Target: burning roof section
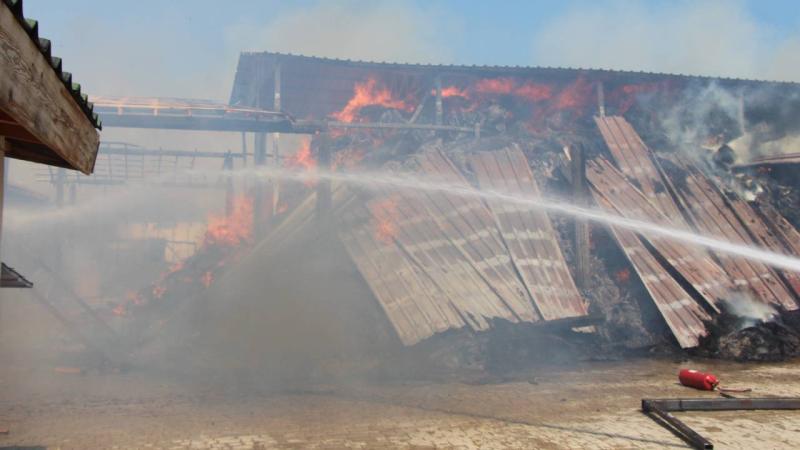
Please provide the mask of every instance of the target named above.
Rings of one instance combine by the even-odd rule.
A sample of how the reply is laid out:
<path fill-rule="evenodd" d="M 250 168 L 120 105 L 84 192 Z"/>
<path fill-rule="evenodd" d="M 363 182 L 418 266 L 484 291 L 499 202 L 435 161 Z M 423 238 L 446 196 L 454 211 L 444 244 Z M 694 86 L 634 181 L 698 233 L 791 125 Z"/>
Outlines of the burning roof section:
<path fill-rule="evenodd" d="M 431 65 L 357 61 L 314 57 L 269 52 L 241 53 L 230 101 L 230 105 L 243 105 L 284 111 L 299 119 L 332 119 L 349 122 L 360 104 L 378 104 L 412 113 L 417 105 L 432 93 L 439 77 L 443 97 L 454 102 L 463 102 L 466 109 L 479 96 L 491 93 L 513 94 L 524 101 L 538 104 L 541 115 L 548 108 L 542 108 L 546 103 L 551 109 L 583 106 L 599 82 L 604 83 L 605 99 L 615 113 L 622 114 L 632 103 L 635 95 L 665 88 L 677 88 L 696 81 L 714 81 L 724 88 L 751 88 L 765 84 L 798 87 L 796 83 L 733 79 L 644 72 L 538 67 Z"/>

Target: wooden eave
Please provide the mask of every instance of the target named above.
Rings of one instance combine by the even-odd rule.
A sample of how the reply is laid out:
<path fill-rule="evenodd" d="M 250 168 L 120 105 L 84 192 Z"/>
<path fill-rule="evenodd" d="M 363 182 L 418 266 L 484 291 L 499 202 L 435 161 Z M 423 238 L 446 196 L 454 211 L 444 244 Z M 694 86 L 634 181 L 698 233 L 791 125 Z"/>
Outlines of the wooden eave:
<path fill-rule="evenodd" d="M 80 103 L 75 99 L 75 89 L 68 89 L 53 67 L 51 60 L 42 51 L 39 45 L 22 25 L 6 2 L 0 2 L 0 135 L 6 138 L 5 156 L 29 161 L 78 170 L 89 175 L 93 170 L 99 144 L 99 134 Z"/>

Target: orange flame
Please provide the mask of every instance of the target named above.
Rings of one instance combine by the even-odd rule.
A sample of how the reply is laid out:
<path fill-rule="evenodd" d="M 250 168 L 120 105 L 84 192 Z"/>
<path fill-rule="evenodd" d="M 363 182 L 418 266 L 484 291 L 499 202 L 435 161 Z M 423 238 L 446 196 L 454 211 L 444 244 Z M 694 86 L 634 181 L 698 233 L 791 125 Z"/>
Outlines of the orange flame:
<path fill-rule="evenodd" d="M 448 86 L 442 88 L 441 94 L 443 98 L 458 97 L 468 98 L 469 96 L 467 90 L 463 90 L 455 86 Z M 435 91 L 431 93 L 435 96 Z"/>
<path fill-rule="evenodd" d="M 234 199 L 231 215 L 225 216 L 210 215 L 208 221 L 208 228 L 204 237 L 204 245 L 237 246 L 252 239 L 253 225 L 253 202 L 251 198 L 243 195 Z"/>
<path fill-rule="evenodd" d="M 548 85 L 540 84 L 530 81 L 526 81 L 521 83 L 514 79 L 510 78 L 498 78 L 494 79 L 483 79 L 478 81 L 474 86 L 474 92 L 485 95 L 511 95 L 525 99 L 531 102 L 537 102 L 549 99 L 552 95 L 552 88 Z"/>
<path fill-rule="evenodd" d="M 117 306 L 113 308 L 112 313 L 114 315 L 120 317 L 126 316 L 127 314 L 127 303 L 123 302 L 122 302 L 117 305 Z"/>
<path fill-rule="evenodd" d="M 291 156 L 285 161 L 285 166 L 289 168 L 298 168 L 309 171 L 316 169 L 317 163 L 312 154 L 310 146 L 310 140 L 304 138 L 301 142 L 301 147 Z"/>
<path fill-rule="evenodd" d="M 356 148 L 346 148 L 348 149 L 341 150 L 335 153 L 331 164 L 331 170 L 336 171 L 340 169 L 347 170 L 357 167 L 366 155 L 364 150 Z"/>
<path fill-rule="evenodd" d="M 617 103 L 617 109 L 616 113 L 620 115 L 625 114 L 634 104 L 640 95 L 655 92 L 660 90 L 667 91 L 671 90 L 669 82 L 655 82 L 653 83 L 648 83 L 624 85 L 610 93 L 608 97 L 609 103 Z"/>
<path fill-rule="evenodd" d="M 379 86 L 378 82 L 374 77 L 370 77 L 366 81 L 358 83 L 354 86 L 354 95 L 348 102 L 341 111 L 332 114 L 332 117 L 341 122 L 353 122 L 356 117 L 362 108 L 373 105 L 378 105 L 387 108 L 398 109 L 406 111 L 411 111 L 415 107 L 404 100 L 395 98 L 393 94 L 389 88 L 385 86 Z"/>
<path fill-rule="evenodd" d="M 618 283 L 626 283 L 630 280 L 631 276 L 631 272 L 628 268 L 624 268 L 616 272 L 615 277 Z"/>
<path fill-rule="evenodd" d="M 163 284 L 159 283 L 157 283 L 157 284 L 153 286 L 152 291 L 153 297 L 157 299 L 161 299 L 166 292 L 166 288 Z"/>
<path fill-rule="evenodd" d="M 200 280 L 203 285 L 205 288 L 209 288 L 212 283 L 214 279 L 213 275 L 211 271 L 206 271 L 203 275 Z"/>
<path fill-rule="evenodd" d="M 372 215 L 371 220 L 375 239 L 386 244 L 391 243 L 397 234 L 397 223 L 401 217 L 397 204 L 397 198 L 393 196 L 370 203 L 369 208 Z"/>
<path fill-rule="evenodd" d="M 579 77 L 575 82 L 567 86 L 559 92 L 554 100 L 554 107 L 558 110 L 563 110 L 567 109 L 580 110 L 584 109 L 593 98 L 593 85 L 583 77 Z"/>
<path fill-rule="evenodd" d="M 473 87 L 475 92 L 483 94 L 506 95 L 511 94 L 514 90 L 516 82 L 510 78 L 496 78 L 494 79 L 482 79 L 475 83 Z"/>

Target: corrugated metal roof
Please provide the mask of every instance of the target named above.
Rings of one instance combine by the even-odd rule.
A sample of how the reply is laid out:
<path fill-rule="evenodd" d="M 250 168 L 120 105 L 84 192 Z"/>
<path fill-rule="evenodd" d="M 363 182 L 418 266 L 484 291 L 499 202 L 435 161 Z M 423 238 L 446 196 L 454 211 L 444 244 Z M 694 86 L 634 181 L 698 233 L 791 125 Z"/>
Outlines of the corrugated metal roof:
<path fill-rule="evenodd" d="M 441 192 L 393 192 L 385 191 L 355 212 L 340 234 L 343 242 L 404 344 L 411 345 L 438 332 L 467 326 L 476 331 L 488 329 L 495 319 L 504 319 L 511 322 L 535 322 L 585 316 L 586 309 L 571 279 L 546 216 L 533 217 L 507 210 L 506 205 L 493 205 L 491 210 L 481 201 Z M 419 170 L 434 178 L 452 183 L 468 185 L 467 181 L 453 163 L 440 150 L 430 150 L 414 158 Z M 515 164 L 527 167 L 524 156 L 519 152 L 496 152 L 499 161 L 506 155 L 504 168 L 508 170 L 509 156 L 515 157 Z M 532 177 L 526 179 L 524 175 L 518 178 L 519 188 L 526 191 L 534 189 Z M 376 217 L 391 220 L 383 237 L 375 223 Z M 544 318 L 537 310 L 529 293 L 534 293 Z M 518 270 L 521 266 L 529 276 L 523 281 Z M 488 171 L 488 184 L 499 181 Z M 542 263 L 541 270 L 531 268 L 534 262 Z M 522 247 L 511 250 L 510 246 L 518 244 Z"/>
<path fill-rule="evenodd" d="M 703 322 L 711 318 L 705 311 L 679 283 L 670 275 L 633 231 L 616 227 L 611 227 L 612 233 L 676 339 L 682 348 L 689 348 L 699 346 L 699 339 L 709 334 Z M 614 208 L 609 201 L 597 192 L 592 191 L 596 200 L 606 211 L 615 212 Z"/>
<path fill-rule="evenodd" d="M 556 94 L 544 103 L 557 101 L 561 94 L 573 92 L 577 85 L 589 89 L 590 93 L 582 92 L 581 97 L 591 96 L 595 85 L 603 82 L 607 108 L 628 108 L 622 105 L 631 94 L 625 89 L 632 85 L 641 85 L 646 91 L 671 92 L 685 88 L 698 80 L 705 83 L 713 81 L 726 88 L 741 89 L 745 93 L 771 82 L 641 72 L 588 69 L 572 69 L 541 67 L 476 66 L 393 63 L 357 61 L 313 57 L 267 52 L 241 54 L 229 103 L 263 108 L 280 109 L 299 119 L 322 120 L 342 110 L 354 96 L 355 87 L 359 84 L 368 85 L 371 79 L 376 81 L 374 88 L 391 92 L 393 98 L 414 107 L 427 100 L 430 108 L 424 110 L 421 122 L 433 121 L 431 92 L 438 76 L 443 86 L 467 91 L 482 81 L 493 79 L 511 78 L 518 82 L 540 84 Z M 444 99 L 445 120 L 458 120 L 456 116 L 449 117 L 448 111 L 455 111 L 449 104 L 458 105 L 466 99 L 458 96 Z M 799 83 L 770 83 L 788 89 L 798 89 Z M 276 97 L 276 86 L 280 86 L 280 95 Z"/>
<path fill-rule="evenodd" d="M 89 101 L 87 94 L 81 92 L 81 85 L 73 81 L 71 73 L 62 70 L 62 59 L 51 54 L 52 45 L 50 40 L 39 36 L 39 30 L 38 21 L 29 18 L 25 18 L 23 10 L 23 0 L 2 0 L 2 3 L 11 10 L 18 22 L 38 48 L 57 76 L 71 95 L 74 100 L 80 107 L 87 119 L 98 129 L 102 129 L 102 124 L 97 113 L 94 112 L 94 107 L 93 103 Z"/>
<path fill-rule="evenodd" d="M 716 308 L 719 301 L 728 297 L 733 286 L 724 272 L 705 250 L 661 237 L 645 236 L 647 240 L 664 259 L 671 266 L 691 285 L 706 302 L 710 308 Z M 629 219 L 646 221 L 657 224 L 672 224 L 669 218 L 663 213 L 617 169 L 605 159 L 599 158 L 588 163 L 587 175 L 594 194 L 603 196 L 613 208 L 613 212 Z M 692 231 L 686 226 L 685 230 Z"/>
<path fill-rule="evenodd" d="M 678 193 L 683 197 L 687 210 L 694 224 L 702 234 L 709 236 L 718 236 L 729 242 L 749 246 L 756 244 L 727 202 L 726 198 L 716 185 L 696 168 L 690 164 L 677 162 L 687 172 L 686 179 L 676 185 Z M 771 267 L 759 262 L 717 253 L 717 259 L 738 288 L 745 289 L 760 301 L 780 306 L 789 311 L 798 310 L 798 304 L 776 273 Z"/>
<path fill-rule="evenodd" d="M 483 71 L 509 73 L 514 72 L 592 72 L 602 74 L 641 76 L 660 78 L 668 77 L 685 78 L 704 80 L 716 80 L 742 82 L 769 83 L 800 86 L 798 82 L 755 79 L 748 79 L 733 77 L 698 75 L 675 73 L 657 72 L 626 70 L 619 70 L 603 68 L 581 68 L 569 67 L 502 65 L 477 65 L 441 64 L 396 62 L 358 60 L 304 55 L 278 52 L 262 51 L 264 52 L 241 52 L 240 57 L 262 56 L 275 57 L 286 59 L 294 59 L 333 64 L 357 66 L 372 68 L 415 69 L 454 71 Z"/>
<path fill-rule="evenodd" d="M 503 240 L 508 249 L 512 261 L 543 319 L 549 320 L 588 315 L 587 306 L 579 293 L 567 266 L 548 215 L 543 211 L 536 211 L 506 202 L 488 200 L 487 204 L 495 217 Z M 540 196 L 539 189 L 531 171 L 527 159 L 517 145 L 503 149 L 470 155 L 469 163 L 476 176 L 480 187 L 485 190 L 491 190 L 535 198 Z"/>
<path fill-rule="evenodd" d="M 649 150 L 640 137 L 627 120 L 619 116 L 597 116 L 595 121 L 617 165 L 626 176 L 636 181 L 639 188 L 662 213 L 675 224 L 685 226 L 685 222 L 678 208 L 665 186 L 665 181 L 661 176 Z"/>

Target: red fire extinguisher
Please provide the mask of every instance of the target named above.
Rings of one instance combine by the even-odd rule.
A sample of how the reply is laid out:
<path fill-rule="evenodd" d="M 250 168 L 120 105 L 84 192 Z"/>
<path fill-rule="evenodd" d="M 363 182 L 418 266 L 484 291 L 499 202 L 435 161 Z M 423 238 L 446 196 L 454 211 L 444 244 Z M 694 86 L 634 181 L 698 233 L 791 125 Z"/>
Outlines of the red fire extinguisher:
<path fill-rule="evenodd" d="M 716 389 L 719 384 L 717 377 L 711 374 L 689 369 L 682 369 L 679 373 L 679 380 L 682 385 L 692 387 L 701 390 L 705 390 L 712 391 Z"/>

